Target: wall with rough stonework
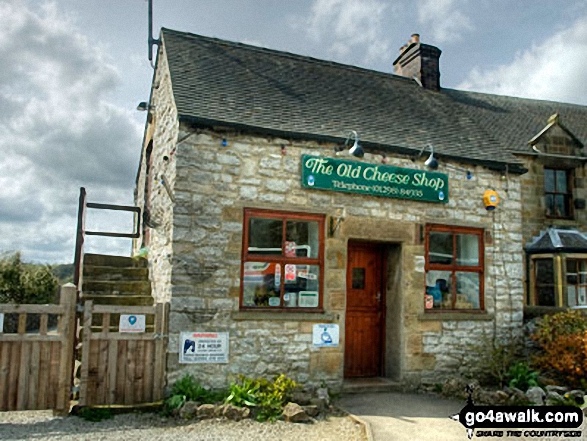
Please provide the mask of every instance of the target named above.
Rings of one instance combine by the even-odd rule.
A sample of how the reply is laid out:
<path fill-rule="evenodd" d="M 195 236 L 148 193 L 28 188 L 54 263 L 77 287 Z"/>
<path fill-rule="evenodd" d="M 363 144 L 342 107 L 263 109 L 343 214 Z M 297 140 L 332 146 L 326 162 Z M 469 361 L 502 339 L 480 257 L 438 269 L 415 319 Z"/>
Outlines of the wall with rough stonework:
<path fill-rule="evenodd" d="M 399 269 L 396 283 L 388 283 L 387 302 L 398 306 L 388 317 L 388 329 L 401 329 L 400 334 L 385 351 L 400 358 L 395 363 L 403 381 L 436 381 L 442 376 L 453 375 L 465 350 L 465 344 L 497 329 L 501 333 L 515 332 L 521 326 L 523 301 L 520 177 L 511 175 L 504 180 L 499 173 L 478 167 L 469 167 L 475 177 L 466 180 L 465 166 L 442 162 L 438 172 L 448 173 L 450 181 L 450 201 L 447 205 L 307 189 L 301 187 L 301 154 L 332 156 L 334 145 L 250 135 L 230 131 L 216 132 L 191 127 L 182 122 L 179 130 L 177 150 L 173 160 L 177 172 L 174 188 L 176 202 L 173 206 L 170 332 L 168 374 L 170 382 L 187 372 L 194 373 L 201 382 L 213 386 L 225 386 L 234 374 L 271 376 L 283 372 L 304 383 L 340 386 L 343 377 L 347 249 L 349 238 L 389 243 Z M 333 238 L 326 237 L 324 271 L 324 314 L 300 313 L 238 312 L 243 228 L 243 209 L 247 207 L 335 215 L 340 208 L 346 207 L 346 217 Z M 435 223 L 485 228 L 486 232 L 485 251 L 485 301 L 487 314 L 444 314 L 432 316 L 424 314 L 424 245 L 419 235 L 420 225 Z M 179 335 L 181 331 L 226 331 L 230 333 L 230 362 L 226 364 L 179 365 Z M 311 344 L 313 323 L 340 324 L 341 342 L 339 348 L 314 348 Z M 486 212 L 482 202 L 483 191 L 490 187 L 496 188 L 502 200 L 496 212 Z M 390 157 L 389 165 L 425 169 L 422 161 Z M 377 164 L 382 156 L 367 154 L 362 161 Z M 163 254 L 154 247 L 165 244 L 157 240 L 152 246 L 152 253 Z M 401 293 L 389 292 L 399 287 Z M 389 320 L 402 321 L 399 326 Z"/>
<path fill-rule="evenodd" d="M 149 272 L 152 284 L 152 294 L 156 302 L 167 302 L 171 296 L 171 285 L 173 216 L 174 204 L 171 197 L 175 181 L 175 147 L 177 140 L 179 124 L 175 104 L 172 93 L 170 77 L 165 55 L 160 54 L 156 76 L 153 82 L 154 86 L 152 90 L 151 105 L 152 122 L 147 126 L 146 134 L 135 194 L 135 204 L 140 207 L 142 212 L 145 210 L 144 204 L 146 183 L 146 149 L 150 141 L 153 141 L 152 159 L 151 190 L 149 204 L 150 231 L 150 238 L 148 249 Z M 133 252 L 137 254 L 142 242 L 142 237 L 133 242 Z M 166 181 L 170 192 L 166 188 L 163 181 Z"/>

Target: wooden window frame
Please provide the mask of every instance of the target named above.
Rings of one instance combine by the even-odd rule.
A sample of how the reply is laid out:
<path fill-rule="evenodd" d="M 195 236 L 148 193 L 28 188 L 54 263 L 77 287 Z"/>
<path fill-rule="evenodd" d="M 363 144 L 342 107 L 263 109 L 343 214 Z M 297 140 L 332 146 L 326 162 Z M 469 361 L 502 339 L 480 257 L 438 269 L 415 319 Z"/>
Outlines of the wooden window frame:
<path fill-rule="evenodd" d="M 572 185 L 573 181 L 572 177 L 573 173 L 572 169 L 562 168 L 544 167 L 544 171 L 543 175 L 544 179 L 544 194 L 545 216 L 550 219 L 574 219 L 573 202 L 573 187 Z M 557 216 L 554 208 L 556 205 L 555 200 L 556 196 L 560 196 L 560 195 L 564 196 L 568 208 L 568 212 L 566 216 Z M 557 184 L 556 173 L 561 171 L 566 173 L 567 191 L 565 192 L 557 192 Z M 554 192 L 546 192 L 546 179 L 545 175 L 547 170 L 554 172 Z M 550 214 L 547 213 L 547 196 L 553 195 L 553 206 Z"/>
<path fill-rule="evenodd" d="M 241 261 L 241 279 L 239 299 L 239 310 L 249 311 L 296 312 L 319 313 L 323 312 L 324 282 L 324 253 L 325 231 L 325 215 L 318 214 L 282 211 L 248 208 L 244 208 L 244 220 L 242 252 Z M 285 276 L 280 279 L 280 306 L 267 307 L 263 306 L 244 306 L 244 268 L 246 262 L 261 262 L 278 263 L 282 265 L 282 272 L 286 264 L 307 265 L 319 265 L 319 273 L 318 296 L 319 302 L 317 307 L 284 307 L 283 298 L 285 282 Z M 282 251 L 281 255 L 248 254 L 249 232 L 250 218 L 278 219 L 282 220 Z M 287 221 L 313 221 L 318 222 L 319 245 L 317 258 L 301 257 L 285 257 L 286 225 Z"/>
<path fill-rule="evenodd" d="M 480 228 L 467 227 L 436 224 L 427 224 L 425 230 L 425 273 L 432 270 L 451 272 L 451 280 L 452 308 L 448 308 L 424 309 L 425 313 L 430 314 L 451 312 L 466 313 L 485 313 L 484 288 L 484 277 L 485 273 L 484 252 L 484 230 Z M 458 309 L 455 307 L 456 301 L 456 272 L 470 272 L 479 274 L 479 309 Z M 453 255 L 452 264 L 448 264 L 430 263 L 430 233 L 437 233 L 449 233 L 453 235 Z M 479 252 L 479 260 L 478 265 L 474 266 L 462 265 L 457 265 L 457 234 L 468 234 L 478 236 Z M 424 295 L 426 295 L 426 283 L 424 289 Z"/>

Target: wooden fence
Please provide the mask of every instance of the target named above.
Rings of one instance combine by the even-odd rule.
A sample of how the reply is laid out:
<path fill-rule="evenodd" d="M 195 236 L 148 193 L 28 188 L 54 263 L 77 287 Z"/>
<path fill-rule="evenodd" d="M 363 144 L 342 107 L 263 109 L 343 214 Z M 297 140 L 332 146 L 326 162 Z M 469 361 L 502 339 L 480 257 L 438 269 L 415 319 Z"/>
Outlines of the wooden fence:
<path fill-rule="evenodd" d="M 128 306 L 96 305 L 90 300 L 85 302 L 83 320 L 80 395 L 79 406 L 114 405 L 134 405 L 162 401 L 164 385 L 167 338 L 167 328 L 166 324 L 168 304 L 158 304 L 154 306 Z M 119 322 L 120 314 L 145 315 L 146 332 L 134 333 L 119 332 Z"/>
<path fill-rule="evenodd" d="M 5 333 L 0 328 L 0 411 L 53 409 L 58 413 L 63 414 L 69 412 L 72 375 L 76 312 L 76 289 L 74 285 L 68 284 L 61 287 L 59 305 L 0 305 L 0 314 L 4 314 L 5 319 L 11 314 L 17 317 L 17 331 Z M 27 330 L 27 317 L 38 315 L 38 328 Z M 58 316 L 58 325 L 55 330 L 49 327 L 49 316 Z M 3 328 L 8 328 L 8 322 Z"/>

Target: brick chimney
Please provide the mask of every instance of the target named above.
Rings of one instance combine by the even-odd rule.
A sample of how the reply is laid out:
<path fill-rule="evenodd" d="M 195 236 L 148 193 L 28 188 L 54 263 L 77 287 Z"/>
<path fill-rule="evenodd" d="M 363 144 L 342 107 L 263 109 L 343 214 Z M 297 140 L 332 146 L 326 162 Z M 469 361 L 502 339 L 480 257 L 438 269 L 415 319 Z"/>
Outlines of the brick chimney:
<path fill-rule="evenodd" d="M 426 44 L 420 43 L 420 34 L 413 34 L 410 41 L 405 45 L 400 48 L 400 55 L 393 63 L 395 74 L 416 80 L 423 88 L 436 91 L 440 91 L 440 82 L 439 59 L 442 51 L 437 47 Z"/>

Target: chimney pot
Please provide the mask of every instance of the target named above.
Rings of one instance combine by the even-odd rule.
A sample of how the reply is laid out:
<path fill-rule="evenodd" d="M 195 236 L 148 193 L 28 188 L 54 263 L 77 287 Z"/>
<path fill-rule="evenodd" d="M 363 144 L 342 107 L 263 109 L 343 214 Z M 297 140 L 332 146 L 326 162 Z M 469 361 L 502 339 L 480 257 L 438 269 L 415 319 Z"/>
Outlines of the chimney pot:
<path fill-rule="evenodd" d="M 420 41 L 420 35 L 416 33 L 415 33 L 411 35 L 411 43 L 419 43 Z"/>

